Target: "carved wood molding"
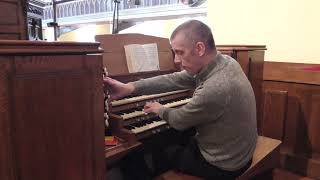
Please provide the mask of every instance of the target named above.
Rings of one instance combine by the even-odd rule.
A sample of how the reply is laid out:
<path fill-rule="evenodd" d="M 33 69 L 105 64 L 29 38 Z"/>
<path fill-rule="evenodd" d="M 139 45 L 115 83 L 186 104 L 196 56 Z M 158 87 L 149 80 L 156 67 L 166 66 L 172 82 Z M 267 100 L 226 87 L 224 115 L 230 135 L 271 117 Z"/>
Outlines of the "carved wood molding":
<path fill-rule="evenodd" d="M 272 81 L 276 81 L 293 82 L 298 83 L 313 84 L 320 85 L 320 64 L 309 64 L 295 63 L 273 62 L 265 62 L 264 67 L 264 80 Z"/>

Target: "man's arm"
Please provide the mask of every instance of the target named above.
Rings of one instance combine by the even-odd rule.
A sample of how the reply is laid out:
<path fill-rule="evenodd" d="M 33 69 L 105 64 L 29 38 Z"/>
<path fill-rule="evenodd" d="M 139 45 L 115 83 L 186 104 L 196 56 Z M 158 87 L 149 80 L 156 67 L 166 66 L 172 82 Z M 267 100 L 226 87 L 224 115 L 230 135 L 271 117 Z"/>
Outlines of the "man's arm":
<path fill-rule="evenodd" d="M 225 91 L 221 91 L 217 89 L 213 88 L 202 88 L 204 89 L 197 90 L 195 94 L 192 98 L 190 102 L 180 108 L 174 109 L 176 108 L 170 108 L 162 107 L 158 109 L 158 113 L 161 118 L 166 121 L 174 128 L 178 130 L 184 130 L 190 128 L 208 121 L 212 121 L 219 118 L 225 111 L 226 106 L 230 103 L 231 96 L 227 96 L 229 92 Z"/>
<path fill-rule="evenodd" d="M 153 94 L 166 92 L 184 89 L 191 89 L 195 87 L 195 83 L 194 78 L 185 71 L 180 71 L 182 72 L 178 72 L 170 74 L 163 75 L 137 81 L 131 83 L 134 87 L 134 91 L 133 93 L 138 95 L 143 94 Z"/>
<path fill-rule="evenodd" d="M 110 96 L 110 100 L 114 100 L 121 99 L 121 98 L 129 95 L 133 92 L 135 88 L 133 85 L 134 84 L 128 83 L 126 84 L 108 77 L 107 77 L 105 78 L 104 79 L 104 84 L 105 90 L 107 90 L 108 91 Z"/>

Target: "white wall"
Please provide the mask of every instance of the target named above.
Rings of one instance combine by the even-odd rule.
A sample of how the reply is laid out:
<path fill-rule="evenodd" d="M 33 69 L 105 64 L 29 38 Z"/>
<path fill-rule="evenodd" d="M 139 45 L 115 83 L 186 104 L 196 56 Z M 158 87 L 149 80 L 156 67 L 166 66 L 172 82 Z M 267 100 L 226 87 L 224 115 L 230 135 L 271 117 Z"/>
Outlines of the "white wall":
<path fill-rule="evenodd" d="M 220 1 L 212 0 L 208 0 L 208 23 L 213 31 L 217 44 L 258 44 L 267 45 L 266 57 L 264 58 L 268 61 L 296 62 L 303 63 L 320 63 L 320 45 L 320 0 L 255 0 L 226 0 Z"/>

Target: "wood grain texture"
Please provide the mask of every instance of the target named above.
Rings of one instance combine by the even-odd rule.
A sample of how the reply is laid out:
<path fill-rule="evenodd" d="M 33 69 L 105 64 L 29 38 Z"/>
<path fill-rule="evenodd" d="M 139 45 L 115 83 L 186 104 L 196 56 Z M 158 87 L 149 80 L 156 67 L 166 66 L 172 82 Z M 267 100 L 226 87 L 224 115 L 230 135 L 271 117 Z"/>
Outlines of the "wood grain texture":
<path fill-rule="evenodd" d="M 286 116 L 287 102 L 287 92 L 285 91 L 273 91 L 269 90 L 271 91 L 265 91 L 264 94 L 264 101 L 263 108 L 264 106 L 263 123 L 263 127 L 262 134 L 265 136 L 281 140 L 283 139 L 284 131 L 284 124 Z"/>
<path fill-rule="evenodd" d="M 173 59 L 172 54 L 171 47 L 167 38 L 163 38 L 145 35 L 139 34 L 115 34 L 111 35 L 96 35 L 96 41 L 100 42 L 101 46 L 104 50 L 103 57 L 103 65 L 107 68 L 109 75 L 114 76 L 120 75 L 129 74 L 125 53 L 124 46 L 131 44 L 141 44 L 156 43 L 158 51 L 159 59 L 159 64 L 160 70 L 166 71 L 175 70 L 176 68 Z"/>
<path fill-rule="evenodd" d="M 320 179 L 320 146 L 319 135 L 320 125 L 319 121 L 320 99 L 320 70 L 319 65 L 315 64 L 279 63 L 267 62 L 265 67 L 264 78 L 264 91 L 287 91 L 287 106 L 284 110 L 286 115 L 284 124 L 285 128 L 283 130 L 283 145 L 281 149 L 281 168 L 297 174 L 297 176 L 285 174 L 274 176 L 277 178 L 283 177 L 302 178 L 309 178 Z M 267 128 L 267 131 L 274 131 L 274 129 L 278 127 L 278 119 L 269 119 L 271 126 Z M 278 104 L 283 100 L 275 98 L 270 104 L 274 105 Z M 263 113 L 272 113 L 268 109 Z"/>
<path fill-rule="evenodd" d="M 59 43 L 63 47 L 68 47 L 72 50 L 80 46 L 84 48 L 68 53 L 62 53 L 63 50 L 54 43 L 41 42 L 57 54 L 45 53 L 46 50 L 37 49 L 22 55 L 24 48 L 34 47 L 35 43 L 22 42 L 22 46 L 14 48 L 11 40 L 8 44 L 1 47 L 0 58 L 0 115 L 1 119 L 0 124 L 0 179 L 11 180 L 21 179 L 26 180 L 53 180 L 57 179 L 62 180 L 78 179 L 83 180 L 100 180 L 105 178 L 104 147 L 103 95 L 103 86 L 101 70 L 102 66 L 102 55 L 89 55 L 86 49 L 90 49 L 94 52 L 99 52 L 98 43 L 88 44 L 87 48 L 84 44 L 76 45 Z M 4 52 L 6 48 L 16 51 L 16 53 L 8 54 Z M 38 53 L 35 51 L 43 51 Z"/>
<path fill-rule="evenodd" d="M 286 171 L 282 169 L 276 169 L 274 172 L 273 180 L 290 180 L 288 179 L 293 180 L 315 180 L 315 179 L 307 177 L 304 177 L 300 175 L 292 173 L 293 172 Z"/>
<path fill-rule="evenodd" d="M 0 0 L 0 35 L 0 39 L 2 39 L 1 37 L 5 37 L 4 39 L 16 39 L 25 40 L 27 37 L 26 15 L 23 9 L 24 8 L 23 3 L 25 3 L 25 0 Z"/>
<path fill-rule="evenodd" d="M 311 103 L 310 122 L 309 129 L 308 129 L 311 146 L 313 154 L 312 155 L 313 158 L 319 160 L 320 162 L 320 94 L 315 94 L 311 96 Z"/>
<path fill-rule="evenodd" d="M 312 95 L 320 94 L 320 86 L 316 85 L 301 84 L 285 82 L 271 81 L 264 81 L 264 91 L 288 91 L 288 107 L 285 112 L 288 115 L 285 119 L 285 127 L 292 127 L 292 129 L 287 129 L 284 136 L 284 144 L 290 144 L 290 151 L 300 154 L 304 154 L 306 156 L 310 156 L 312 152 L 312 146 L 309 137 L 310 131 L 309 133 L 310 128 L 312 104 Z M 274 129 L 279 122 L 275 119 L 276 120 L 268 119 L 274 122 L 270 123 L 275 125 L 271 128 Z M 271 104 L 278 103 L 276 98 Z M 271 113 L 266 111 L 263 113 Z"/>
<path fill-rule="evenodd" d="M 279 159 L 280 155 L 280 147 L 281 141 L 279 140 L 266 137 L 262 136 L 259 136 L 257 140 L 256 148 L 253 155 L 252 163 L 249 169 L 238 178 L 238 180 L 244 180 L 248 179 L 253 178 L 257 175 L 258 175 L 273 169 L 279 167 L 280 163 Z"/>
<path fill-rule="evenodd" d="M 320 179 L 320 170 L 319 172 L 320 166 L 320 161 L 318 160 L 317 160 L 296 154 L 291 154 L 281 152 L 281 166 L 282 168 L 292 172 L 298 174 L 302 176 L 310 177 L 311 178 Z"/>
<path fill-rule="evenodd" d="M 86 43 L 64 42 L 52 42 L 48 43 L 43 41 L 30 41 L 4 40 L 0 40 L 0 54 L 13 55 L 49 55 L 78 54 L 96 53 L 100 53 L 103 51 L 97 47 L 101 44 L 97 43 Z"/>
<path fill-rule="evenodd" d="M 12 114 L 11 115 L 10 98 L 10 91 L 11 91 L 9 78 L 8 74 L 12 67 L 10 61 L 14 58 L 10 57 L 0 57 L 0 113 L 0 143 L 1 141 L 0 150 L 0 179 L 10 180 L 15 178 L 16 170 L 15 162 L 14 158 L 13 149 L 12 143 L 10 138 L 12 135 L 12 129 L 10 129 L 11 122 L 10 121 Z"/>
<path fill-rule="evenodd" d="M 320 64 L 308 64 L 294 63 L 272 62 L 265 62 L 264 69 L 264 80 L 276 81 L 287 82 L 299 83 L 320 85 L 320 73 L 319 67 L 320 69 Z"/>

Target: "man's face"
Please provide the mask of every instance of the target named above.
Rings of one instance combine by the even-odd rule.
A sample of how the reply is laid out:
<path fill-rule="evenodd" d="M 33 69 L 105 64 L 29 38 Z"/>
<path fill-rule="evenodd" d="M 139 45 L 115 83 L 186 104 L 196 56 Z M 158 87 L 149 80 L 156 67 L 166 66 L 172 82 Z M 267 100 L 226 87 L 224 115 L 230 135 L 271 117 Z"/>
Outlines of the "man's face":
<path fill-rule="evenodd" d="M 201 69 L 202 68 L 201 61 L 193 44 L 186 39 L 184 34 L 182 33 L 178 33 L 171 41 L 171 45 L 173 50 L 175 54 L 174 62 L 183 69 L 187 71 L 190 74 L 194 75 L 198 73 Z"/>

